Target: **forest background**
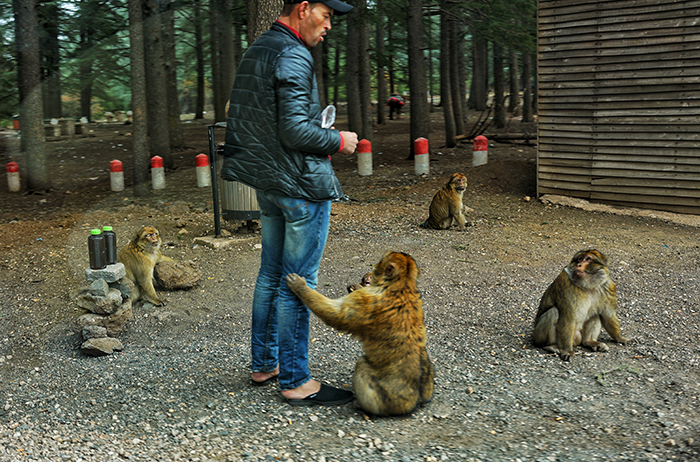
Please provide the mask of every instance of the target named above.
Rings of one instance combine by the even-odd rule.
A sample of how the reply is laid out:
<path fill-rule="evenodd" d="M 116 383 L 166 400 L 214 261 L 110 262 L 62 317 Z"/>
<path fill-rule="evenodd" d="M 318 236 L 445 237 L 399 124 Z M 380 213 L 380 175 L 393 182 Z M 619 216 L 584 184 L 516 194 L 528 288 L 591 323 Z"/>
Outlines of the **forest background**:
<path fill-rule="evenodd" d="M 133 113 L 133 183 L 135 195 L 148 195 L 150 157 L 162 156 L 166 170 L 174 167 L 172 153 L 183 149 L 182 118 L 225 120 L 225 109 L 238 63 L 248 44 L 269 27 L 281 10 L 281 0 L 12 0 L 0 1 L 0 126 L 22 126 L 22 151 L 26 156 L 26 183 L 29 193 L 52 190 L 51 177 L 46 161 L 45 124 L 49 119 L 71 118 L 92 121 L 104 119 L 106 113 L 120 111 Z M 444 144 L 452 148 L 458 140 L 478 135 L 473 129 L 466 134 L 466 109 L 482 110 L 486 120 L 496 128 L 505 126 L 508 114 L 522 116 L 522 122 L 531 122 L 537 84 L 531 73 L 535 43 L 535 0 L 470 0 L 376 0 L 348 0 L 355 7 L 349 15 L 334 18 L 328 38 L 313 50 L 322 104 L 347 105 L 348 128 L 371 142 L 373 124 L 384 124 L 388 114 L 384 103 L 391 93 L 400 93 L 411 102 L 411 140 L 421 137 L 430 138 L 430 113 L 440 107 L 445 118 Z"/>

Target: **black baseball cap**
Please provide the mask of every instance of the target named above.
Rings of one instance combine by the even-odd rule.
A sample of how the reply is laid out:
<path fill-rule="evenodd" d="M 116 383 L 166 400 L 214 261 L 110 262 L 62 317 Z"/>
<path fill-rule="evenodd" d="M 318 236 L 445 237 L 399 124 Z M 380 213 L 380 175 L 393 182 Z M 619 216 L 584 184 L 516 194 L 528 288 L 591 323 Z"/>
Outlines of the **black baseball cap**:
<path fill-rule="evenodd" d="M 343 2 L 339 0 L 308 0 L 310 4 L 319 2 L 324 4 L 330 8 L 334 9 L 334 14 L 338 16 L 343 15 L 349 12 L 353 7 L 353 6 Z M 296 4 L 301 3 L 306 0 L 285 0 L 285 4 Z"/>

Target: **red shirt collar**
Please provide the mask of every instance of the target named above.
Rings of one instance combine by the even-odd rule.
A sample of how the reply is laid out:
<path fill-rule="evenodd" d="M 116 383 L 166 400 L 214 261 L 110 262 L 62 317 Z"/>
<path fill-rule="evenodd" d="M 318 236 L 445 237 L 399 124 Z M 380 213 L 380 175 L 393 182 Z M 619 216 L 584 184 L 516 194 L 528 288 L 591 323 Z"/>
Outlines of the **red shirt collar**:
<path fill-rule="evenodd" d="M 303 38 L 298 31 L 288 25 L 283 23 L 278 20 L 275 21 L 275 22 L 287 28 L 291 31 L 300 39 L 302 43 L 306 43 L 305 42 Z"/>

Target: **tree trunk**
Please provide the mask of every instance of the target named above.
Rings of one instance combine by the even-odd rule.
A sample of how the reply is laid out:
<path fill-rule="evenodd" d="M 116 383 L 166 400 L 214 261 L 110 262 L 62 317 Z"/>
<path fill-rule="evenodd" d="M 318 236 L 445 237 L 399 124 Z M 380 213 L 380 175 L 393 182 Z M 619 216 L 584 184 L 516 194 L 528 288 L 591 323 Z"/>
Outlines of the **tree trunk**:
<path fill-rule="evenodd" d="M 59 23 L 61 19 L 58 4 L 53 2 L 40 2 L 38 10 L 40 29 L 41 68 L 42 73 L 43 97 L 43 112 L 45 117 L 62 118 L 60 66 Z"/>
<path fill-rule="evenodd" d="M 163 40 L 167 99 L 169 134 L 169 145 L 171 151 L 179 151 L 184 150 L 185 146 L 180 118 L 180 108 L 177 81 L 176 57 L 174 35 L 175 31 L 174 14 L 170 0 L 161 0 L 161 6 L 163 25 Z"/>
<path fill-rule="evenodd" d="M 370 33 L 369 20 L 367 6 L 367 0 L 357 0 L 353 11 L 357 10 L 358 19 L 359 43 L 359 52 L 358 57 L 360 85 L 360 93 L 361 115 L 362 119 L 361 130 L 358 134 L 359 139 L 365 139 L 371 142 L 373 133 L 373 122 L 371 102 L 372 89 L 371 76 L 370 48 L 369 37 Z"/>
<path fill-rule="evenodd" d="M 466 108 L 468 108 L 467 99 L 467 53 L 465 47 L 465 41 L 464 37 L 461 37 L 457 44 L 459 57 L 458 61 L 460 97 L 462 110 L 462 123 L 466 126 L 468 121 Z"/>
<path fill-rule="evenodd" d="M 310 50 L 314 61 L 314 71 L 316 76 L 318 92 L 321 106 L 324 109 L 327 105 L 327 100 L 325 97 L 325 82 L 323 72 L 325 42 L 322 42 Z"/>
<path fill-rule="evenodd" d="M 221 75 L 218 81 L 218 89 L 217 94 L 219 98 L 217 106 L 220 112 L 216 112 L 216 121 L 222 121 L 226 119 L 225 109 L 231 93 L 236 72 L 233 37 L 233 28 L 232 5 L 231 0 L 216 0 L 217 9 L 216 20 L 217 50 L 218 68 Z"/>
<path fill-rule="evenodd" d="M 324 42 L 323 45 L 323 58 L 322 62 L 321 71 L 322 79 L 324 83 L 323 88 L 323 92 L 320 96 L 322 101 L 324 101 L 326 105 L 330 104 L 330 97 L 329 99 L 330 92 L 330 88 L 331 84 L 329 63 L 330 61 L 330 46 Z"/>
<path fill-rule="evenodd" d="M 388 98 L 386 77 L 385 56 L 385 39 L 384 28 L 386 24 L 386 19 L 384 11 L 384 0 L 377 0 L 377 21 L 375 34 L 376 44 L 377 78 L 377 124 L 384 124 L 386 115 L 385 106 Z"/>
<path fill-rule="evenodd" d="M 26 155 L 27 163 L 27 190 L 34 192 L 43 192 L 51 189 L 50 177 L 46 162 L 45 141 L 43 120 L 39 35 L 39 28 L 36 4 L 34 0 L 13 0 L 13 5 L 15 24 L 15 41 L 17 50 L 18 72 L 18 81 L 20 100 L 21 149 Z"/>
<path fill-rule="evenodd" d="M 448 49 L 449 55 L 449 66 L 450 72 L 449 77 L 450 81 L 451 101 L 453 108 L 453 112 L 456 134 L 465 134 L 465 128 L 462 101 L 462 97 L 460 81 L 461 72 L 459 67 L 460 63 L 460 57 L 459 55 L 460 49 L 458 44 L 463 40 L 461 36 L 461 24 L 456 18 L 459 16 L 454 3 L 447 4 L 452 14 L 448 18 L 450 25 L 448 29 L 448 41 L 451 43 Z"/>
<path fill-rule="evenodd" d="M 274 21 L 277 20 L 282 10 L 284 2 L 281 0 L 248 0 L 247 4 L 248 10 L 248 43 L 253 43 L 255 39 L 264 32 L 268 30 Z"/>
<path fill-rule="evenodd" d="M 472 50 L 472 83 L 469 101 L 469 107 L 481 112 L 486 109 L 488 102 L 488 44 L 486 40 L 480 36 L 478 31 L 473 30 Z M 478 17 L 474 20 L 479 21 Z"/>
<path fill-rule="evenodd" d="M 432 17 L 433 16 L 429 15 L 426 19 L 428 26 L 428 32 L 426 35 L 428 43 L 427 44 L 428 58 L 427 62 L 428 80 L 428 88 L 429 110 L 431 114 L 434 110 L 434 64 L 433 66 L 434 59 L 433 54 L 434 50 L 432 28 L 433 30 Z"/>
<path fill-rule="evenodd" d="M 409 0 L 408 7 L 408 54 L 410 98 L 410 159 L 414 158 L 414 140 L 421 137 L 429 139 L 430 131 L 430 117 L 427 98 L 427 84 L 426 65 L 423 50 L 423 36 L 424 32 L 422 8 L 422 0 Z"/>
<path fill-rule="evenodd" d="M 174 160 L 170 150 L 170 141 L 168 115 L 168 104 L 165 71 L 165 62 L 162 32 L 162 21 L 157 4 L 149 0 L 142 0 L 144 6 L 143 27 L 146 62 L 147 107 L 148 129 L 151 156 L 162 156 L 164 168 L 169 169 L 174 169 Z"/>
<path fill-rule="evenodd" d="M 202 28 L 204 17 L 201 12 L 202 8 L 200 1 L 196 0 L 194 4 L 194 32 L 195 36 L 196 70 L 197 77 L 196 88 L 195 119 L 204 119 L 205 88 L 204 52 L 204 41 Z"/>
<path fill-rule="evenodd" d="M 133 115 L 133 135 L 132 140 L 133 162 L 133 184 L 134 194 L 138 196 L 144 196 L 150 193 L 148 185 L 149 168 L 148 129 L 147 122 L 145 54 L 144 33 L 142 9 L 142 0 L 128 0 L 129 20 L 130 55 L 131 81 L 131 103 Z"/>
<path fill-rule="evenodd" d="M 218 35 L 216 32 L 217 18 L 217 0 L 209 0 L 209 7 L 210 56 L 211 74 L 212 101 L 214 112 L 214 121 L 216 122 L 225 120 L 225 98 L 229 98 L 231 94 L 223 95 L 220 94 L 221 84 L 221 71 L 220 69 Z"/>
<path fill-rule="evenodd" d="M 390 54 L 386 61 L 388 74 L 389 78 L 389 94 L 392 94 L 396 92 L 395 75 L 394 68 L 395 70 L 394 61 L 394 56 Z M 390 18 L 388 18 L 387 25 L 387 32 L 388 30 L 387 39 L 387 43 L 392 44 L 393 40 L 392 28 L 394 27 L 394 21 Z"/>
<path fill-rule="evenodd" d="M 91 21 L 94 15 L 93 3 L 89 2 L 81 2 L 80 5 L 81 28 L 80 33 L 79 50 L 81 57 L 79 67 L 80 103 L 80 113 L 81 117 L 85 117 L 90 121 L 92 121 L 91 105 L 92 101 L 92 92 L 93 72 L 92 59 L 85 59 L 92 46 L 94 30 L 91 24 Z"/>
<path fill-rule="evenodd" d="M 520 95 L 518 76 L 518 57 L 517 52 L 513 50 L 510 54 L 509 74 L 510 90 L 509 89 L 510 96 L 508 110 L 513 116 L 519 115 Z"/>
<path fill-rule="evenodd" d="M 346 62 L 345 72 L 346 76 L 346 88 L 347 102 L 348 122 L 349 130 L 357 133 L 360 138 L 362 130 L 362 115 L 360 91 L 360 65 L 359 61 L 360 49 L 360 41 L 358 27 L 357 12 L 354 7 L 348 15 Z"/>
<path fill-rule="evenodd" d="M 530 55 L 526 52 L 522 54 L 523 68 L 523 74 L 522 78 L 523 86 L 523 100 L 522 123 L 532 122 L 532 113 L 531 86 L 531 66 Z"/>
<path fill-rule="evenodd" d="M 504 128 L 506 124 L 506 112 L 504 96 L 505 90 L 505 82 L 503 62 L 502 49 L 500 45 L 494 43 L 493 49 L 494 83 L 494 124 L 495 128 Z"/>
<path fill-rule="evenodd" d="M 334 56 L 334 77 L 333 96 L 332 100 L 334 105 L 338 106 L 339 102 L 339 81 L 338 77 L 340 73 L 341 51 L 340 48 L 337 44 L 334 48 L 335 51 Z"/>
<path fill-rule="evenodd" d="M 452 22 L 449 17 L 449 13 L 447 8 L 447 0 L 441 0 L 440 5 L 440 93 L 440 104 L 443 110 L 445 129 L 445 147 L 450 148 L 456 146 L 455 137 L 457 133 L 452 98 L 451 79 L 450 52 L 451 46 L 456 45 L 450 43 Z"/>

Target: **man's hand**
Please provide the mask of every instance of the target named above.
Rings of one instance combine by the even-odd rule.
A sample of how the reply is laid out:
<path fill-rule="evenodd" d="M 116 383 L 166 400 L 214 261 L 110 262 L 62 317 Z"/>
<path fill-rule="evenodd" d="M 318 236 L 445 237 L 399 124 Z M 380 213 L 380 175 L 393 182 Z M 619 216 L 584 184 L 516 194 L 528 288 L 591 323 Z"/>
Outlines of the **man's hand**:
<path fill-rule="evenodd" d="M 344 143 L 343 148 L 340 152 L 345 155 L 352 154 L 356 149 L 358 142 L 358 137 L 356 133 L 347 131 L 341 131 L 340 133 L 343 138 Z"/>

